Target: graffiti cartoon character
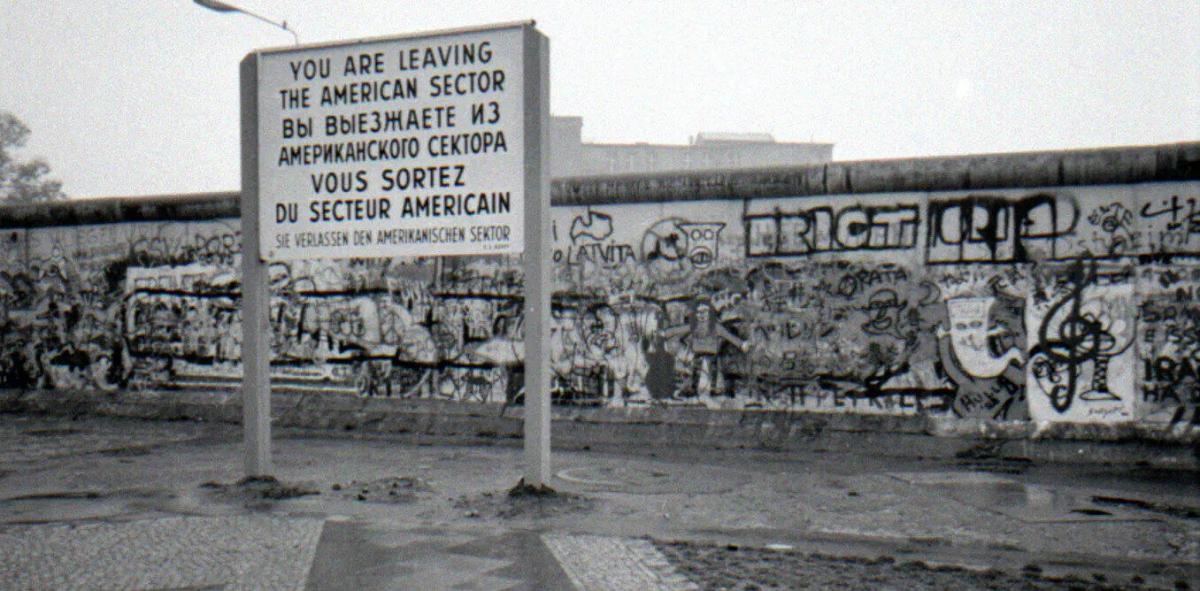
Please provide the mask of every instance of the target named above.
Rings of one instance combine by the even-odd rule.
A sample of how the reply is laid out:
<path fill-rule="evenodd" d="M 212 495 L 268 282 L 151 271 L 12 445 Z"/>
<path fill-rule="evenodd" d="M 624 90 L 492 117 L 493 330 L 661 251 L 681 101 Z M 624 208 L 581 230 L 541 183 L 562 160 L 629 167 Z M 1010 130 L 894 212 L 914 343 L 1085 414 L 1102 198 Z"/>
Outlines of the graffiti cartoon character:
<path fill-rule="evenodd" d="M 947 305 L 949 316 L 949 331 L 942 330 L 939 336 L 949 336 L 949 340 L 958 363 L 969 375 L 979 378 L 994 378 L 1003 373 L 1013 361 L 1020 363 L 1023 357 L 1020 349 L 1014 346 L 1007 349 L 1003 354 L 994 355 L 989 344 L 991 338 L 1006 331 L 1003 326 L 993 326 L 991 320 L 991 310 L 996 298 L 989 296 L 984 297 L 961 297 L 948 300 Z"/>
<path fill-rule="evenodd" d="M 700 299 L 695 304 L 690 325 L 683 325 L 670 328 L 663 332 L 664 340 L 675 338 L 684 337 L 689 346 L 685 351 L 684 358 L 690 356 L 693 393 L 707 406 L 715 406 L 712 396 L 713 391 L 720 389 L 719 353 L 723 343 L 728 342 L 744 352 L 749 350 L 749 341 L 743 340 L 723 326 L 719 321 L 716 310 L 708 299 Z"/>
<path fill-rule="evenodd" d="M 1024 376 L 1022 368 L 1023 354 L 1015 343 L 1004 349 L 1004 343 L 1012 343 L 1020 337 L 1019 305 L 1014 307 L 1010 297 L 1003 299 L 1000 307 L 996 308 L 997 298 L 992 296 L 950 298 L 946 303 L 949 329 L 938 328 L 938 354 L 941 366 L 956 388 L 952 408 L 956 416 L 974 416 L 1002 420 L 1017 420 L 1026 418 L 1027 411 L 1021 392 Z M 1004 353 L 996 354 L 1002 348 Z"/>

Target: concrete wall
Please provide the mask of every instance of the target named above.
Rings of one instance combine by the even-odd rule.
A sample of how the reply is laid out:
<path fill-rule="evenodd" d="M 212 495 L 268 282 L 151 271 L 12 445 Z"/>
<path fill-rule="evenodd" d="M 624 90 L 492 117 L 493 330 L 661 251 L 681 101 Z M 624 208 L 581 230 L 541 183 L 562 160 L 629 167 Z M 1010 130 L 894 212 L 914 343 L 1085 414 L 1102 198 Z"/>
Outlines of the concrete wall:
<path fill-rule="evenodd" d="M 974 425 L 987 421 L 1143 425 L 1194 438 L 1200 385 L 1200 143 L 1145 148 L 861 163 L 760 171 L 561 180 L 555 183 L 554 239 L 557 282 L 553 352 L 555 399 L 560 408 L 620 407 L 622 420 L 663 416 L 663 407 L 812 411 L 853 415 L 917 415 Z M 236 194 L 81 202 L 0 210 L 0 388 L 40 392 L 91 391 L 115 399 L 235 391 L 240 370 L 238 296 L 240 244 Z M 521 271 L 515 257 L 282 262 L 272 266 L 275 381 L 281 392 L 506 406 L 518 396 L 521 370 Z"/>

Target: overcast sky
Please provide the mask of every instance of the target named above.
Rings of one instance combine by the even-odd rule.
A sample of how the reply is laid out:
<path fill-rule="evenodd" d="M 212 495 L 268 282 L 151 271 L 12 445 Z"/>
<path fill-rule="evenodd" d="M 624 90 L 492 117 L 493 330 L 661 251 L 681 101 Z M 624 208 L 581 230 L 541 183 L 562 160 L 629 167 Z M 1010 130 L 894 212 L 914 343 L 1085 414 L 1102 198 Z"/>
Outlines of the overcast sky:
<path fill-rule="evenodd" d="M 585 141 L 683 143 L 699 131 L 768 132 L 781 141 L 833 141 L 836 160 L 1055 149 L 1200 140 L 1200 1 L 822 2 L 674 1 L 666 2 L 334 0 L 236 0 L 240 6 L 290 23 L 304 44 L 533 18 L 551 41 L 552 113 L 583 116 Z M 239 186 L 238 62 L 253 49 L 291 44 L 291 35 L 243 15 L 214 13 L 185 0 L 0 0 L 0 107 L 23 119 L 34 133 L 21 157 L 44 156 L 71 196 L 107 196 L 234 190 Z"/>

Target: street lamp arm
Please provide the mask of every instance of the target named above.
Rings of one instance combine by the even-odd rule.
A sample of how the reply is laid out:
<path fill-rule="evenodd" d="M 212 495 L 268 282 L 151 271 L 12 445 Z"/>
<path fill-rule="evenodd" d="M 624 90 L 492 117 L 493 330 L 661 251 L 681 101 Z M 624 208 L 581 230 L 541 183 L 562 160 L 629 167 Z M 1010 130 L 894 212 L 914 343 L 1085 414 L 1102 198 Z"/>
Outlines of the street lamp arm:
<path fill-rule="evenodd" d="M 292 34 L 295 44 L 299 46 L 299 39 L 297 33 L 287 25 L 287 21 L 278 22 L 274 21 L 248 10 L 217 0 L 194 0 L 195 3 L 205 8 L 221 13 L 238 12 L 254 18 L 271 25 L 282 29 Z"/>
<path fill-rule="evenodd" d="M 299 41 L 297 33 L 289 27 L 286 21 L 276 22 L 274 21 L 252 12 L 244 9 L 237 9 L 237 11 L 264 22 L 283 29 L 293 35 L 296 46 L 299 45 Z"/>

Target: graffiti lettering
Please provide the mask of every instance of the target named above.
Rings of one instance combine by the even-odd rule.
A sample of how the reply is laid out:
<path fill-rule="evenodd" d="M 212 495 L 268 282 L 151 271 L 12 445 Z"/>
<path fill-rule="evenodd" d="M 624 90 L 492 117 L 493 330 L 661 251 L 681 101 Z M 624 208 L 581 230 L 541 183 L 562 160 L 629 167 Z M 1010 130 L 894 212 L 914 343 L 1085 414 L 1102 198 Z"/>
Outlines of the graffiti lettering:
<path fill-rule="evenodd" d="M 916 246 L 919 211 L 917 205 L 906 205 L 872 207 L 856 205 L 835 210 L 831 207 L 820 207 L 789 213 L 778 211 L 772 214 L 755 214 L 742 217 L 747 231 L 746 252 L 750 257 L 773 256 L 803 256 L 815 254 L 865 250 L 899 250 Z"/>
<path fill-rule="evenodd" d="M 1200 210 L 1197 206 L 1197 199 L 1189 197 L 1181 203 L 1180 197 L 1176 195 L 1157 204 L 1147 202 L 1141 209 L 1141 216 L 1146 219 L 1152 219 L 1167 216 L 1169 220 L 1166 226 L 1166 230 L 1183 230 L 1191 234 L 1200 234 Z"/>
<path fill-rule="evenodd" d="M 1077 222 L 1078 211 L 1074 200 L 1066 196 L 1046 194 L 1037 194 L 1013 200 L 1005 197 L 975 196 L 946 200 L 929 200 L 929 222 L 926 239 L 926 263 L 933 264 L 976 262 L 1025 262 L 1039 260 L 1056 260 L 1062 255 L 1059 240 L 1073 232 Z"/>

